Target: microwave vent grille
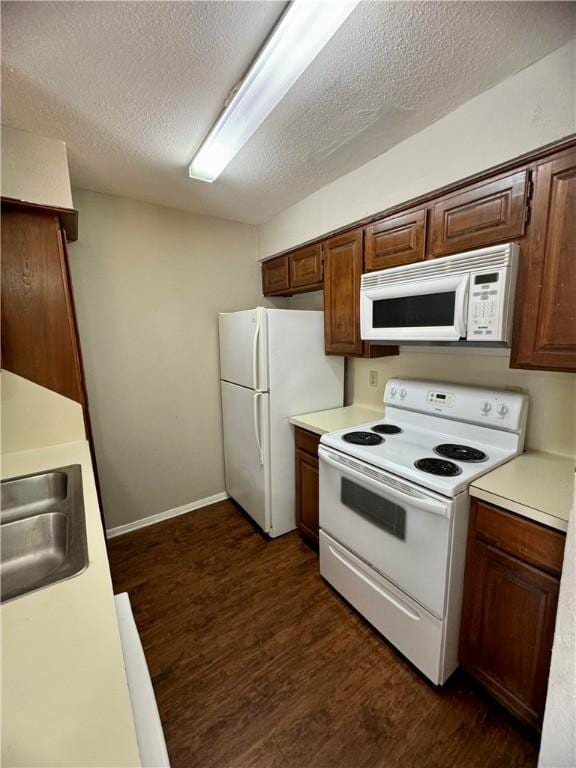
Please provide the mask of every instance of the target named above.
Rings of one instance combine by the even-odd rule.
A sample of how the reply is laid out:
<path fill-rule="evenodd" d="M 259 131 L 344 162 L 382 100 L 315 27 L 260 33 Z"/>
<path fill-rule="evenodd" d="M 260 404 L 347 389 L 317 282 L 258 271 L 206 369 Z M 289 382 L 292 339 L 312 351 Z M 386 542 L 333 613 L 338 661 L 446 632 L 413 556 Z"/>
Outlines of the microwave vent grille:
<path fill-rule="evenodd" d="M 436 259 L 395 268 L 391 268 L 375 272 L 362 274 L 362 289 L 374 288 L 392 283 L 397 284 L 417 280 L 423 280 L 466 273 L 479 270 L 497 269 L 509 266 L 514 252 L 512 243 L 498 248 L 488 249 L 481 249 L 463 254 Z"/>

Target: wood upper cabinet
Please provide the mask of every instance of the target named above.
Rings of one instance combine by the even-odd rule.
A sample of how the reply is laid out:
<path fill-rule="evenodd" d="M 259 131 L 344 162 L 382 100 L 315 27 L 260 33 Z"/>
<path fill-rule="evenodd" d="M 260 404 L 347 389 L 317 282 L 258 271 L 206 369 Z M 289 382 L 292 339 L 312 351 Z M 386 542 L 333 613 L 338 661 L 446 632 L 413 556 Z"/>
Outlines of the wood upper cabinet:
<path fill-rule="evenodd" d="M 425 259 L 427 208 L 422 208 L 398 215 L 387 217 L 367 227 L 365 231 L 364 260 L 364 267 L 366 271 L 377 270 L 398 266 Z"/>
<path fill-rule="evenodd" d="M 309 290 L 316 288 L 321 289 L 323 282 L 323 273 L 322 244 L 318 243 L 307 247 L 302 248 L 290 254 L 289 258 L 290 276 L 290 288 L 296 291 L 304 289 Z"/>
<path fill-rule="evenodd" d="M 527 217 L 527 202 L 529 187 L 528 170 L 523 170 L 494 179 L 477 183 L 461 190 L 444 196 L 432 204 L 430 257 L 436 257 L 515 240 L 523 236 Z"/>
<path fill-rule="evenodd" d="M 360 288 L 363 260 L 363 230 L 359 228 L 324 241 L 324 300 L 325 354 L 331 354 L 371 358 L 398 354 L 398 346 L 374 345 L 362 341 L 360 329 Z"/>
<path fill-rule="evenodd" d="M 322 244 L 318 243 L 310 246 L 303 247 L 291 253 L 271 259 L 262 263 L 262 286 L 264 295 L 290 296 L 296 293 L 322 289 L 323 283 L 323 271 Z"/>
<path fill-rule="evenodd" d="M 362 343 L 360 331 L 360 285 L 362 272 L 398 266 L 511 241 L 519 241 L 521 250 L 519 266 L 511 361 L 512 367 L 576 372 L 576 178 L 576 137 L 559 149 L 547 148 L 483 174 L 482 179 L 452 186 L 453 191 L 437 191 L 413 200 L 405 210 L 381 214 L 377 221 L 363 220 L 349 230 L 262 263 L 263 293 L 272 296 L 287 296 L 324 287 L 325 349 L 327 354 L 367 357 L 398 354 L 398 347 Z"/>
<path fill-rule="evenodd" d="M 281 294 L 285 294 L 289 291 L 290 283 L 289 263 L 287 254 L 269 260 L 262 263 L 262 289 L 265 296 Z"/>
<path fill-rule="evenodd" d="M 523 268 L 520 272 L 516 303 L 516 312 L 512 356 L 512 367 L 542 368 L 564 371 L 576 371 L 576 149 L 559 154 L 537 165 L 535 169 L 533 210 L 526 244 L 523 248 Z"/>
<path fill-rule="evenodd" d="M 5 369 L 83 404 L 85 400 L 80 355 L 65 247 L 65 239 L 57 216 L 37 211 L 24 211 L 7 207 L 2 210 L 2 364 Z"/>
<path fill-rule="evenodd" d="M 325 348 L 327 354 L 350 355 L 362 356 L 363 352 L 363 344 L 360 333 L 360 287 L 363 258 L 363 229 L 357 229 L 326 241 L 324 255 L 324 292 Z"/>
<path fill-rule="evenodd" d="M 319 463 L 318 454 L 319 436 L 306 430 L 295 427 L 295 443 L 296 447 L 295 458 L 296 504 L 296 523 L 299 530 L 303 535 L 317 544 L 319 539 Z"/>
<path fill-rule="evenodd" d="M 538 728 L 543 716 L 555 621 L 564 541 L 564 535 L 473 498 L 466 561 L 466 569 L 460 643 L 460 663 L 501 703 L 526 724 Z"/>

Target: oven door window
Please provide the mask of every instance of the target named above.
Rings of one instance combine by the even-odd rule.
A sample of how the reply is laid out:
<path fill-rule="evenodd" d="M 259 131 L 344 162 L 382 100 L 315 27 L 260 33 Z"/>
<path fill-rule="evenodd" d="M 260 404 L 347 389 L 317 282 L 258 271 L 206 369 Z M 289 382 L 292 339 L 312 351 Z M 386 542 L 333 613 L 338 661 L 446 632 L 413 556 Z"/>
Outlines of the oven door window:
<path fill-rule="evenodd" d="M 455 325 L 456 291 L 443 292 L 403 296 L 372 300 L 372 325 L 373 329 L 382 328 L 416 328 L 445 327 Z"/>
<path fill-rule="evenodd" d="M 341 503 L 358 514 L 374 523 L 380 528 L 403 542 L 406 536 L 406 510 L 402 507 L 371 491 L 355 483 L 347 478 L 341 478 Z"/>

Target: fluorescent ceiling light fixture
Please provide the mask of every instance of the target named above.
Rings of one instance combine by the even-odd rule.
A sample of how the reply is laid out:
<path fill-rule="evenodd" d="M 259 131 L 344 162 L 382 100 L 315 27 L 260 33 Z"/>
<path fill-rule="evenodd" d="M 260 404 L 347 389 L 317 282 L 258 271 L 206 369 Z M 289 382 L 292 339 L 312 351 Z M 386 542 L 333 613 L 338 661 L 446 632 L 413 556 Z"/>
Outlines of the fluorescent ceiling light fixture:
<path fill-rule="evenodd" d="M 189 166 L 189 177 L 213 183 L 281 100 L 355 8 L 361 0 L 293 0 L 243 80 L 206 138 Z"/>

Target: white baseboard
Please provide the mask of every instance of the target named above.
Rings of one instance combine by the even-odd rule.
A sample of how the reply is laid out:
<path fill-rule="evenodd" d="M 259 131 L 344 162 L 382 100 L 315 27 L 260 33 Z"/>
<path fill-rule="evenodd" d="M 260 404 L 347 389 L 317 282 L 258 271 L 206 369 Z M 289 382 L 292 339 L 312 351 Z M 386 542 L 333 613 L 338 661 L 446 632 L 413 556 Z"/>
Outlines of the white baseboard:
<path fill-rule="evenodd" d="M 106 538 L 113 538 L 163 521 L 201 508 L 224 500 L 229 498 L 227 493 L 222 492 L 205 498 L 144 518 L 135 521 L 127 524 L 111 528 L 106 530 Z"/>

